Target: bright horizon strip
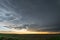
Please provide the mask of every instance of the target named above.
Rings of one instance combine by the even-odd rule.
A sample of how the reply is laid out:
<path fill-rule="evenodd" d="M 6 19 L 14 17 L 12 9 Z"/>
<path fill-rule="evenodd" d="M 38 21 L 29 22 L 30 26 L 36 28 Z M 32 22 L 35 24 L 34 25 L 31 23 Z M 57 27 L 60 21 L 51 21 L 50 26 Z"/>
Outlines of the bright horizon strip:
<path fill-rule="evenodd" d="M 13 31 L 0 31 L 0 33 L 7 34 L 60 34 L 60 32 L 39 32 L 27 31 L 27 29 L 17 30 L 13 29 Z"/>
<path fill-rule="evenodd" d="M 0 33 L 5 34 L 60 34 L 60 32 L 0 32 Z"/>

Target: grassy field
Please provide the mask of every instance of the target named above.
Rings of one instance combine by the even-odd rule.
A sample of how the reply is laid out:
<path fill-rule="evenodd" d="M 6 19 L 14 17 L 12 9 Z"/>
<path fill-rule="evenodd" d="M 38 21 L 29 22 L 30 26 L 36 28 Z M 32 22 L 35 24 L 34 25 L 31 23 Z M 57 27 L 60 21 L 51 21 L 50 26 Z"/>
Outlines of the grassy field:
<path fill-rule="evenodd" d="M 51 34 L 44 34 L 46 35 L 42 34 L 0 34 L 0 40 L 60 40 L 60 34 L 53 34 L 55 35 Z"/>

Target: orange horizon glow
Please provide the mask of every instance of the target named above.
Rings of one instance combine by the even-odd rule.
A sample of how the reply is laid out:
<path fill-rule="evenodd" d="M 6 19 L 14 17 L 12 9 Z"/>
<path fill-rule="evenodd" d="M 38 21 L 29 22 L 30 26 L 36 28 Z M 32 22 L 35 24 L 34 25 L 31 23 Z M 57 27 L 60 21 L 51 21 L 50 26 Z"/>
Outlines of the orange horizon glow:
<path fill-rule="evenodd" d="M 0 32 L 0 33 L 7 34 L 60 34 L 60 32 L 31 32 L 27 31 L 25 32 Z"/>
<path fill-rule="evenodd" d="M 60 32 L 42 32 L 44 31 L 39 32 L 33 31 L 29 31 L 26 29 L 16 30 L 18 29 L 13 29 L 10 31 L 0 31 L 0 33 L 7 34 L 60 34 Z"/>

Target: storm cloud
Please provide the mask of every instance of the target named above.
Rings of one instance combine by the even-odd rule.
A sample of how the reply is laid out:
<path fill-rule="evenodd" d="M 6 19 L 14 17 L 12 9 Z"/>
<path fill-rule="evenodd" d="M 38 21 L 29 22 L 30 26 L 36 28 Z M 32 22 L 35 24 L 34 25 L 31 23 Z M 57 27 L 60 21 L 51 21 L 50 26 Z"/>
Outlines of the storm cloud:
<path fill-rule="evenodd" d="M 22 23 L 23 27 L 22 25 L 23 29 L 25 25 L 26 26 L 30 29 L 28 30 L 32 29 L 30 30 L 34 29 L 36 31 L 60 31 L 60 1 L 58 0 L 0 0 L 0 23 L 3 23 L 4 25 L 4 22 L 11 23 L 15 25 L 16 25 L 17 28 L 19 24 L 20 26 Z M 10 26 L 10 25 L 9 24 L 9 26 Z"/>

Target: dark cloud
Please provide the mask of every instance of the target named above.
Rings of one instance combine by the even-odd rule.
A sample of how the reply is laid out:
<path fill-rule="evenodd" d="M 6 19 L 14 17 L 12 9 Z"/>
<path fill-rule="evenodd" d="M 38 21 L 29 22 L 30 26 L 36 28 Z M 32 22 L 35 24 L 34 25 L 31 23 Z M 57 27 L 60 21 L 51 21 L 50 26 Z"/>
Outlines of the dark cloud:
<path fill-rule="evenodd" d="M 24 25 L 16 27 L 12 27 L 16 29 L 21 29 L 26 28 L 27 30 L 32 31 L 47 31 L 58 32 L 60 31 L 60 25 L 58 24 L 49 25 L 41 26 L 37 24 L 24 24 Z M 27 29 L 27 28 L 28 28 L 29 29 Z"/>
<path fill-rule="evenodd" d="M 44 30 L 47 31 L 60 31 L 59 28 L 60 30 L 60 13 L 59 15 L 60 11 L 60 1 L 58 0 L 0 0 L 0 22 L 10 22 L 16 25 L 18 24 L 22 24 L 23 25 L 22 28 L 24 25 L 29 27 L 29 31 L 30 29 L 33 30 L 31 29 L 39 31 L 41 31 L 39 30 L 44 31 Z M 28 25 L 25 25 L 26 24 Z"/>

